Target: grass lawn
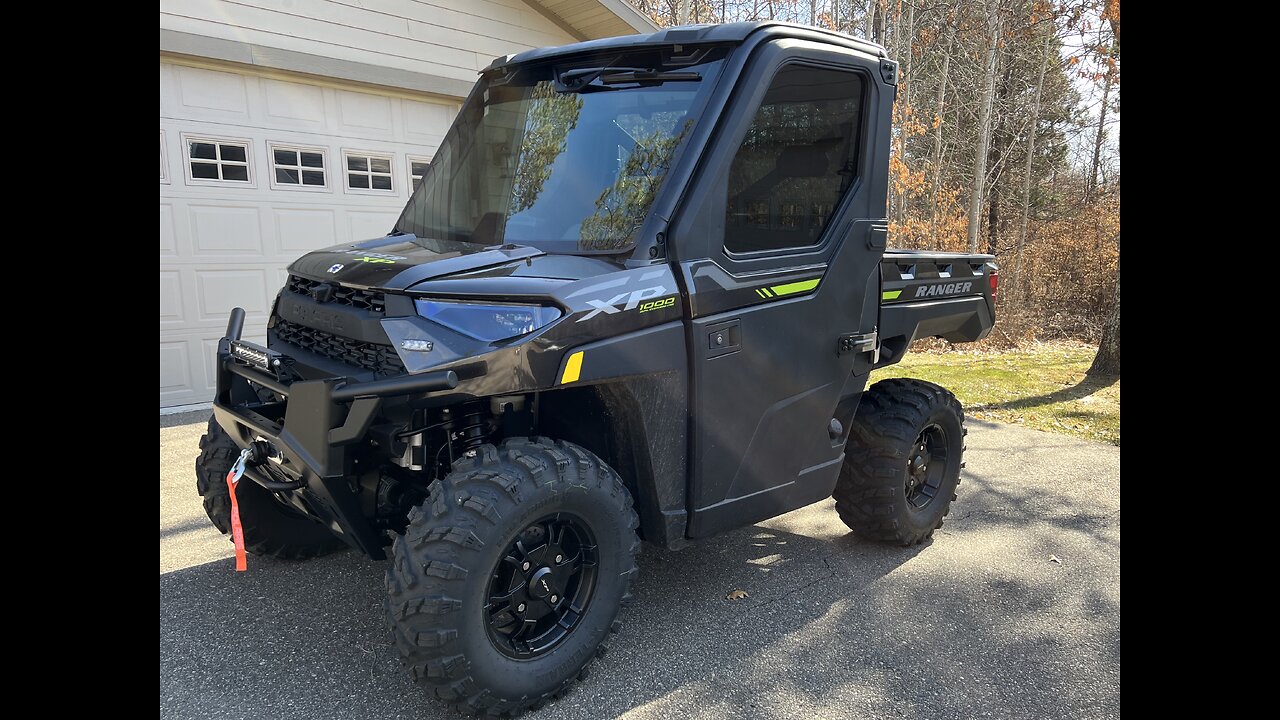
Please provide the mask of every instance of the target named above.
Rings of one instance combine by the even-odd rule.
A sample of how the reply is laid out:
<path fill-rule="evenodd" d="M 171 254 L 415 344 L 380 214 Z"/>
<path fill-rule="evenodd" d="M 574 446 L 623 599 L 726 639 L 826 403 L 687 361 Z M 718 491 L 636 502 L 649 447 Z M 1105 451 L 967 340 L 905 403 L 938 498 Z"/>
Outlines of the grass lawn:
<path fill-rule="evenodd" d="M 931 381 L 950 389 L 956 394 L 970 417 L 1020 425 L 1120 445 L 1120 380 L 1097 382 L 1085 376 L 1096 348 L 1081 344 L 1044 344 L 1035 347 L 996 353 L 955 351 L 942 353 L 911 352 L 901 363 L 873 372 L 872 381 L 893 377 L 912 377 Z"/>

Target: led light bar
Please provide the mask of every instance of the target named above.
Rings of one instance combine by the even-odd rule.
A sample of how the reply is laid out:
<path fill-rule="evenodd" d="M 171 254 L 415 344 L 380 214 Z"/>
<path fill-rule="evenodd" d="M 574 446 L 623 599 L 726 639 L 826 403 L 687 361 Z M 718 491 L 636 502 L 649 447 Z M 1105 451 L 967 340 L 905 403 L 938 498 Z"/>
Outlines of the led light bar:
<path fill-rule="evenodd" d="M 268 353 L 245 345 L 238 341 L 233 341 L 230 346 L 230 353 L 236 359 L 264 371 L 272 372 L 272 363 Z"/>

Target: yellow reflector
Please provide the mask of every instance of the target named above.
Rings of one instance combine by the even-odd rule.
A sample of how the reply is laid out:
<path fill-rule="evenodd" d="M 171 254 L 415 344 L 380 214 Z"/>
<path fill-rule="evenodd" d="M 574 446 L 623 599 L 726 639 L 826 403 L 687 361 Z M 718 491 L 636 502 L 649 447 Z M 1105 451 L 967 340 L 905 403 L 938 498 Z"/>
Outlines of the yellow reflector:
<path fill-rule="evenodd" d="M 564 384 L 575 382 L 579 379 L 584 353 L 582 350 L 574 353 L 568 358 L 562 378 L 561 383 Z"/>

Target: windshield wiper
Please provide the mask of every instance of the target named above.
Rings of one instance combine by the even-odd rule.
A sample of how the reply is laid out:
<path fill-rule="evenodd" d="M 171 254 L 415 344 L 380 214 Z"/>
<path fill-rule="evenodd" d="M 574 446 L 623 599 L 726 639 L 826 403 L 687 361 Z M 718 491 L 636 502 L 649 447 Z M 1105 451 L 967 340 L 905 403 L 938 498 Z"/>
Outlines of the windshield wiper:
<path fill-rule="evenodd" d="M 695 72 L 683 71 L 642 71 L 629 70 L 620 72 L 604 72 L 597 79 L 602 83 L 608 85 L 614 84 L 637 83 L 644 84 L 670 82 L 696 82 L 701 80 L 701 75 Z"/>
<path fill-rule="evenodd" d="M 688 71 L 659 71 L 645 68 L 604 66 L 605 67 L 578 68 L 561 73 L 558 79 L 558 91 L 585 92 L 619 88 L 608 87 L 613 85 L 634 84 L 644 86 L 658 85 L 667 82 L 696 82 L 702 79 L 700 73 Z"/>

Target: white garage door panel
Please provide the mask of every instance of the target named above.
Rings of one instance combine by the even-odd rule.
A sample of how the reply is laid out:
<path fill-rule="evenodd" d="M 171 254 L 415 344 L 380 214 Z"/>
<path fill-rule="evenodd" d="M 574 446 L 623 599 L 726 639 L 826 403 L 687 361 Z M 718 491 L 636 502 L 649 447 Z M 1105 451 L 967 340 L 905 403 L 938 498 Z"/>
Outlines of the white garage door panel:
<path fill-rule="evenodd" d="M 160 253 L 161 257 L 173 257 L 176 253 L 174 224 L 173 221 L 173 210 L 172 205 L 161 203 L 160 208 Z"/>
<path fill-rule="evenodd" d="M 323 129 L 325 121 L 324 91 L 319 87 L 279 81 L 264 78 L 261 82 L 266 98 L 266 113 L 271 122 L 278 127 L 295 127 L 305 130 Z"/>
<path fill-rule="evenodd" d="M 264 321 L 269 312 L 270 300 L 267 279 L 268 273 L 265 269 L 203 269 L 196 270 L 200 319 L 216 323 L 227 318 L 234 307 L 239 306 L 245 310 L 247 315 Z"/>
<path fill-rule="evenodd" d="M 275 210 L 276 230 L 281 250 L 301 253 L 314 248 L 337 244 L 334 210 L 328 209 L 295 209 L 281 208 Z"/>
<path fill-rule="evenodd" d="M 340 121 L 344 130 L 353 130 L 357 132 L 370 129 L 387 132 L 392 131 L 392 101 L 388 98 L 379 98 L 362 94 L 340 91 L 339 96 Z"/>
<path fill-rule="evenodd" d="M 238 74 L 185 67 L 179 67 L 178 71 L 179 83 L 179 96 L 184 107 L 216 112 L 225 119 L 247 119 L 248 107 L 244 77 Z"/>
<path fill-rule="evenodd" d="M 166 396 L 182 396 L 190 391 L 190 370 L 187 356 L 188 350 L 185 342 L 166 342 L 162 340 L 160 344 L 160 392 L 162 404 Z"/>
<path fill-rule="evenodd" d="M 454 109 L 447 106 L 410 101 L 405 100 L 404 104 L 405 108 L 405 125 L 406 135 L 415 141 L 437 146 L 442 139 L 444 133 L 452 122 Z"/>
<path fill-rule="evenodd" d="M 264 256 L 264 250 L 259 207 L 252 206 L 201 205 L 188 205 L 187 209 L 196 257 L 232 254 L 249 254 L 255 256 Z"/>
<path fill-rule="evenodd" d="M 393 225 L 398 217 L 398 213 L 385 213 L 358 211 L 347 211 L 348 231 L 345 236 L 350 239 L 357 239 L 377 237 L 386 234 L 387 230 Z"/>
<path fill-rule="evenodd" d="M 183 309 L 183 296 L 180 273 L 176 271 L 160 270 L 160 319 L 162 328 L 175 323 L 182 324 L 185 320 L 185 313 Z"/>
<path fill-rule="evenodd" d="M 250 75 L 161 63 L 160 91 L 163 176 L 160 186 L 160 279 L 161 407 L 209 401 L 213 390 L 212 358 L 231 308 L 241 306 L 247 311 L 245 338 L 262 342 L 272 299 L 287 278 L 287 265 L 307 251 L 339 243 L 382 236 L 389 231 L 409 194 L 409 158 L 431 158 L 457 110 L 456 104 L 408 99 Z M 192 183 L 183 144 L 185 136 L 248 144 L 251 183 Z M 299 187 L 275 183 L 271 147 L 282 146 L 320 152 L 323 156 L 326 187 Z M 391 157 L 393 192 L 347 191 L 343 151 Z"/>

